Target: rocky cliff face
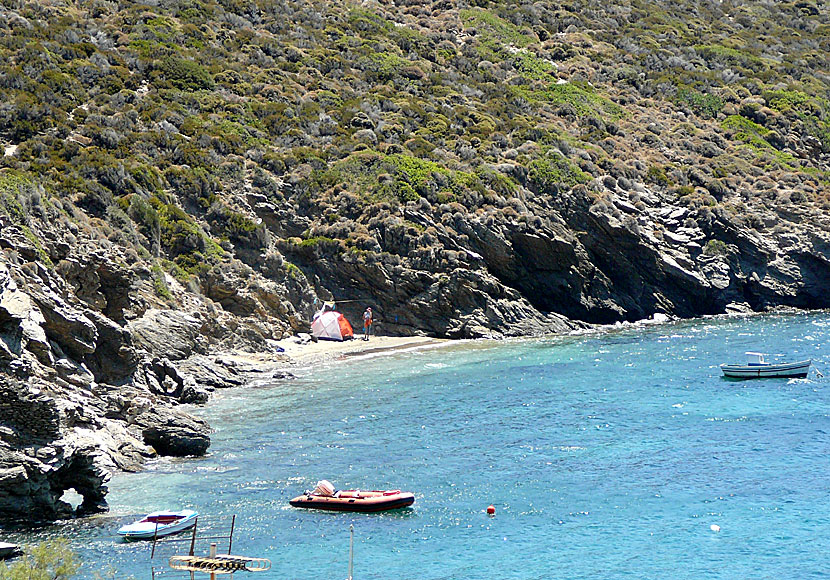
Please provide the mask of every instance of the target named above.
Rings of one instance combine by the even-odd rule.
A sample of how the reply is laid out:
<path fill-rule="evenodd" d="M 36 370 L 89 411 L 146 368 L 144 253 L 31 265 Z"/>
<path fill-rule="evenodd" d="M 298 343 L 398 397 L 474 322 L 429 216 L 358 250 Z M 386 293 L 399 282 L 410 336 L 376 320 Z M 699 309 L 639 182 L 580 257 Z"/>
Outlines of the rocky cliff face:
<path fill-rule="evenodd" d="M 145 459 L 158 453 L 172 455 L 197 455 L 205 453 L 210 441 L 208 425 L 175 409 L 178 402 L 204 402 L 208 394 L 186 381 L 169 361 L 137 351 L 129 331 L 83 301 L 67 287 L 66 279 L 39 264 L 30 262 L 23 264 L 5 260 L 0 263 L 0 373 L 2 377 L 0 416 L 0 513 L 2 519 L 25 523 L 63 518 L 74 514 L 71 506 L 60 498 L 71 488 L 84 497 L 77 514 L 91 513 L 105 509 L 106 482 L 114 469 L 136 470 Z M 83 287 L 91 296 L 97 289 L 87 282 Z"/>
<path fill-rule="evenodd" d="M 269 345 L 261 332 L 288 329 L 293 315 L 271 322 L 265 316 L 248 324 L 242 316 L 228 314 L 207 298 L 181 291 L 180 311 L 158 300 L 141 264 L 126 265 L 122 249 L 113 246 L 63 241 L 74 234 L 47 221 L 32 221 L 26 237 L 19 227 L 0 221 L 0 301 L 0 519 L 25 524 L 106 510 L 106 483 L 113 470 L 137 470 L 146 459 L 157 455 L 204 455 L 210 443 L 208 424 L 178 409 L 180 404 L 204 404 L 209 390 L 242 382 L 209 361 L 187 373 L 178 371 L 179 361 L 208 351 L 208 346 L 227 345 L 267 352 Z M 270 296 L 267 289 L 234 286 L 235 280 L 225 278 L 226 296 L 245 295 Z M 84 498 L 76 510 L 61 498 L 66 490 L 74 490 Z M 205 377 L 201 385 L 194 378 Z"/>
<path fill-rule="evenodd" d="M 826 250 L 830 232 L 828 216 L 820 212 L 769 211 L 764 217 L 776 226 L 762 230 L 746 226 L 744 213 L 718 207 L 691 205 L 646 184 L 629 182 L 623 188 L 612 176 L 551 195 L 526 194 L 514 213 L 469 210 L 414 201 L 377 219 L 369 211 L 355 219 L 353 227 L 358 230 L 365 222 L 373 243 L 384 251 L 356 253 L 330 237 L 334 228 L 319 224 L 312 234 L 320 236 L 315 244 L 283 244 L 279 248 L 325 289 L 335 289 L 357 300 L 357 306 L 343 305 L 344 311 L 357 320 L 362 305 L 375 304 L 382 327 L 393 333 L 425 332 L 448 337 L 500 336 L 562 330 L 580 322 L 600 324 L 643 319 L 659 313 L 682 318 L 733 311 L 762 311 L 779 306 L 827 309 L 830 260 Z"/>

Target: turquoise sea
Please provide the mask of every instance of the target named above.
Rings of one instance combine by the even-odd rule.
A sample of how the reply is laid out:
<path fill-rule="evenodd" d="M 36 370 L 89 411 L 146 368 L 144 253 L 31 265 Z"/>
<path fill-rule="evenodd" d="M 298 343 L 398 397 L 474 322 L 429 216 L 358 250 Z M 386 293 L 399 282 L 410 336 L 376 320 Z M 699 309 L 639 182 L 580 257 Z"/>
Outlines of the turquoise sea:
<path fill-rule="evenodd" d="M 767 352 L 770 360 L 812 358 L 820 371 L 830 359 L 830 317 L 828 313 L 700 320 L 652 326 L 633 326 L 575 336 L 496 342 L 462 342 L 445 347 L 360 358 L 299 370 L 297 379 L 218 392 L 208 407 L 194 410 L 215 428 L 209 457 L 155 461 L 143 473 L 117 475 L 110 484 L 111 513 L 18 536 L 15 540 L 30 541 L 60 534 L 70 538 L 84 560 L 83 578 L 93 578 L 111 566 L 114 578 L 151 578 L 150 567 L 165 568 L 166 557 L 185 544 L 161 546 L 152 561 L 149 543 L 121 543 L 113 536 L 118 527 L 153 509 L 189 507 L 198 510 L 217 531 L 235 513 L 234 553 L 271 558 L 273 569 L 250 578 L 346 579 L 351 523 L 355 529 L 354 574 L 355 579 L 535 579 L 638 578 L 808 579 L 830 577 L 830 379 L 778 380 L 735 382 L 720 378 L 720 362 L 741 362 L 747 349 Z M 412 509 L 376 515 L 321 513 L 288 507 L 288 500 L 325 477 L 339 488 L 401 488 L 417 495 Z M 490 503 L 497 509 L 494 518 L 484 512 Z"/>

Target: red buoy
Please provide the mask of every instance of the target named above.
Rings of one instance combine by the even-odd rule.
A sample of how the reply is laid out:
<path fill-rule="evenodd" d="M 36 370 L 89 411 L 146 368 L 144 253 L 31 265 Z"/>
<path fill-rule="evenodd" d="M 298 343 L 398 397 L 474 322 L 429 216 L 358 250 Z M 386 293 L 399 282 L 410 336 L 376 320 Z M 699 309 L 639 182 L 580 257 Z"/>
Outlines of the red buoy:
<path fill-rule="evenodd" d="M 486 509 L 487 514 L 493 516 L 495 515 L 495 509 L 494 505 L 490 504 Z"/>

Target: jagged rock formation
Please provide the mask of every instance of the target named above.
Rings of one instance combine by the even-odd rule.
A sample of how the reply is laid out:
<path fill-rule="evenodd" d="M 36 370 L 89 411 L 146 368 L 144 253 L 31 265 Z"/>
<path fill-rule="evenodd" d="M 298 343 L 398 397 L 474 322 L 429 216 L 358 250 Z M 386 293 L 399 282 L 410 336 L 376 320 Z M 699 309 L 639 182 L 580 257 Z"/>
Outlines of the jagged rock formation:
<path fill-rule="evenodd" d="M 229 262 L 216 285 L 221 285 L 224 306 L 203 295 L 191 295 L 171 278 L 167 283 L 171 293 L 168 302 L 156 295 L 152 275 L 141 262 L 126 263 L 124 249 L 104 242 L 102 248 L 90 239 L 80 243 L 72 229 L 56 220 L 31 221 L 25 229 L 0 216 L 0 304 L 0 519 L 21 522 L 46 521 L 105 510 L 106 483 L 112 470 L 137 470 L 147 458 L 157 455 L 202 455 L 210 444 L 208 424 L 175 408 L 181 404 L 203 404 L 213 389 L 243 383 L 240 373 L 227 363 L 202 356 L 214 348 L 266 351 L 286 332 L 307 329 L 310 290 L 302 288 L 291 295 L 272 281 L 240 278 L 248 268 Z M 60 498 L 71 488 L 84 497 L 76 510 Z M 297 315 L 291 300 L 304 305 L 304 315 Z"/>
<path fill-rule="evenodd" d="M 105 510 L 106 483 L 113 469 L 137 470 L 145 459 L 158 453 L 169 455 L 203 455 L 209 446 L 208 425 L 175 409 L 173 404 L 205 402 L 208 394 L 189 377 L 183 377 L 169 360 L 147 355 L 142 359 L 132 341 L 132 334 L 99 311 L 93 310 L 69 290 L 66 279 L 37 263 L 14 264 L 0 260 L 0 460 L 0 519 L 21 522 L 46 521 Z M 60 498 L 72 488 L 84 498 L 77 511 Z M 72 271 L 72 265 L 60 263 L 55 271 Z M 88 293 L 96 289 L 88 282 L 82 286 Z M 106 302 L 95 304 L 104 311 Z"/>

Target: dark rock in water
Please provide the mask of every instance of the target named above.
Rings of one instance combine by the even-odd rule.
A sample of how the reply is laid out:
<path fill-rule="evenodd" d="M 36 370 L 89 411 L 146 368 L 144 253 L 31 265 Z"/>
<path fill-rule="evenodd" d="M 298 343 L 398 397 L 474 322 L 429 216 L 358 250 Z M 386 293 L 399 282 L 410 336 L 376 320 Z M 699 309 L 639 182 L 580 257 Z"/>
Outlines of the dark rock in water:
<path fill-rule="evenodd" d="M 283 370 L 279 370 L 272 373 L 271 378 L 279 380 L 289 380 L 296 379 L 296 377 L 293 373 Z"/>
<path fill-rule="evenodd" d="M 179 366 L 182 371 L 192 378 L 199 387 L 208 390 L 241 386 L 248 381 L 243 373 L 234 366 L 224 363 L 221 358 L 198 355 L 182 362 Z"/>
<path fill-rule="evenodd" d="M 725 310 L 727 314 L 749 314 L 753 312 L 749 304 L 744 302 L 742 303 L 730 303 L 725 306 Z"/>
<path fill-rule="evenodd" d="M 194 404 L 201 405 L 207 403 L 210 397 L 210 394 L 191 385 L 185 385 L 182 390 L 179 396 L 179 402 L 183 404 Z"/>
<path fill-rule="evenodd" d="M 141 428 L 141 432 L 145 442 L 156 450 L 159 454 L 175 456 L 200 456 L 205 454 L 210 444 L 210 430 L 206 422 L 172 409 L 157 409 L 153 408 L 146 411 L 135 418 L 135 424 Z"/>
<path fill-rule="evenodd" d="M 183 374 L 172 362 L 165 358 L 151 357 L 143 361 L 134 377 L 134 383 L 145 388 L 153 393 L 174 399 L 181 403 L 194 403 L 201 404 L 206 402 L 210 396 L 205 390 L 197 386 L 193 378 L 188 374 Z"/>

